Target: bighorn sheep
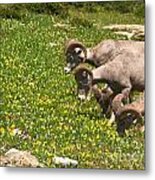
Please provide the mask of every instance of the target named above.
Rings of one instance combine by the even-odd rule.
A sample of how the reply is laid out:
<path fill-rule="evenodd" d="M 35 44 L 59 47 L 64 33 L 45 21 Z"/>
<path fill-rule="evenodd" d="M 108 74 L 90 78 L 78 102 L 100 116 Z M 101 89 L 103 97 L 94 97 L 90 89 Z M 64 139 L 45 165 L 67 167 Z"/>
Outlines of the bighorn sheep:
<path fill-rule="evenodd" d="M 117 124 L 117 133 L 118 131 L 119 135 L 123 135 L 125 133 L 125 129 L 128 129 L 134 121 L 135 120 L 137 119 L 137 122 L 141 124 L 141 128 L 139 129 L 143 130 L 144 128 L 144 126 L 142 124 L 142 115 L 143 117 L 145 113 L 144 106 L 144 95 L 141 99 L 141 97 L 137 100 L 133 102 L 130 104 L 122 105 L 122 101 L 124 97 L 122 94 L 119 94 L 113 99 L 112 104 L 112 111 L 114 112 L 115 116 L 115 120 Z"/>
<path fill-rule="evenodd" d="M 70 72 L 77 66 L 81 63 L 87 62 L 88 63 L 95 66 L 96 67 L 98 67 L 108 62 L 113 60 L 117 56 L 121 53 L 120 52 L 122 53 L 122 50 L 126 50 L 131 53 L 136 54 L 138 57 L 140 53 L 141 54 L 144 54 L 144 42 L 137 41 L 117 40 L 105 40 L 96 45 L 95 47 L 91 48 L 86 48 L 84 44 L 76 40 L 72 39 L 73 40 L 68 41 L 65 46 L 65 54 L 67 61 L 67 65 L 64 69 L 66 73 L 69 73 Z"/>
<path fill-rule="evenodd" d="M 144 116 L 144 96 L 140 96 L 138 100 L 135 101 L 130 104 L 125 104 L 127 105 L 122 104 L 122 101 L 124 97 L 123 94 L 119 94 L 115 96 L 114 95 L 108 88 L 101 90 L 96 86 L 93 86 L 92 90 L 94 95 L 102 110 L 103 115 L 107 116 L 106 117 L 106 118 L 110 118 L 110 120 L 109 122 L 111 123 L 115 121 L 117 124 L 117 133 L 118 131 L 119 135 L 123 135 L 125 133 L 125 129 L 127 129 L 132 125 L 135 120 L 137 120 L 137 123 L 140 124 L 140 128 L 139 128 L 142 132 L 144 129 L 143 122 L 140 120 L 142 120 L 142 116 Z"/>
<path fill-rule="evenodd" d="M 99 82 L 104 82 L 108 84 L 108 85 L 114 93 L 115 95 L 121 93 L 127 98 L 129 95 L 131 90 L 135 90 L 142 91 L 145 89 L 144 74 L 144 54 L 135 55 L 132 53 L 123 50 L 114 60 L 107 63 L 95 69 L 91 70 L 85 67 L 80 66 L 76 68 L 74 73 L 78 88 L 78 97 L 81 99 L 85 99 L 88 97 L 89 93 L 92 89 L 93 85 L 98 83 Z"/>

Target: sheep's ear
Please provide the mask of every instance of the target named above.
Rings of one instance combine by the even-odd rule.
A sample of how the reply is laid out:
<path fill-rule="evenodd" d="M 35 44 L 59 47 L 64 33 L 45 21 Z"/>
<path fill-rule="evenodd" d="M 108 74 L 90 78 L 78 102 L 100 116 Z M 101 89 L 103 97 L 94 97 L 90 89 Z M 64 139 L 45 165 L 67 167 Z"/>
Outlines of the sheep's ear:
<path fill-rule="evenodd" d="M 89 75 L 92 80 L 93 78 L 93 74 L 90 69 L 86 69 L 87 75 Z"/>

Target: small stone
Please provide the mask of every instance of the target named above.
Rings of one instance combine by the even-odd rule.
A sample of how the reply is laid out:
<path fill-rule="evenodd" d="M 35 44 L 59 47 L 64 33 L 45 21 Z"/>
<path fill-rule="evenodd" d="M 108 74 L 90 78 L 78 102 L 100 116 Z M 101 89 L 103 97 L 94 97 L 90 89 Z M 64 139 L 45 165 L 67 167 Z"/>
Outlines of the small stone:
<path fill-rule="evenodd" d="M 54 163 L 58 165 L 58 164 L 61 165 L 66 166 L 70 165 L 77 166 L 78 165 L 78 161 L 71 159 L 67 157 L 54 157 L 53 160 Z"/>

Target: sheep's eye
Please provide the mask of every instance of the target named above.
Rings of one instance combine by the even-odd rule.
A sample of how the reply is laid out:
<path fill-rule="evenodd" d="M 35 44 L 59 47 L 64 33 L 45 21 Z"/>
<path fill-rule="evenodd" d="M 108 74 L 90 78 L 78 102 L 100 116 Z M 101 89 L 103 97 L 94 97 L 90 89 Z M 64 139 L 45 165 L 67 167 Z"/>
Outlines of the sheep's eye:
<path fill-rule="evenodd" d="M 82 50 L 80 48 L 77 53 L 77 54 L 81 54 Z"/>
<path fill-rule="evenodd" d="M 80 53 L 81 55 L 82 50 L 80 48 L 76 48 L 75 47 L 74 52 L 79 55 Z"/>

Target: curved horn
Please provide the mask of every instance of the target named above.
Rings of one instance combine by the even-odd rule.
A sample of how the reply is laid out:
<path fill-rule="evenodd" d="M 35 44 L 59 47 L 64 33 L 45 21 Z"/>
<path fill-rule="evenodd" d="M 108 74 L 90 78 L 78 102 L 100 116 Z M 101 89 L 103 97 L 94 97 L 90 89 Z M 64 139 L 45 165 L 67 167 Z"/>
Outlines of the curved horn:
<path fill-rule="evenodd" d="M 122 101 L 124 97 L 124 95 L 123 94 L 119 94 L 115 96 L 112 101 L 112 109 L 115 114 L 119 114 L 117 113 L 123 108 L 122 105 Z"/>
<path fill-rule="evenodd" d="M 82 49 L 84 53 L 85 57 L 86 60 L 87 55 L 87 51 L 85 45 L 84 47 L 83 43 L 78 41 L 74 39 L 70 39 L 72 40 L 67 41 L 65 45 L 65 55 L 69 54 L 67 53 L 72 53 L 73 52 L 76 47 L 77 49 L 77 47 Z"/>
<path fill-rule="evenodd" d="M 136 118 L 138 121 L 141 120 L 142 115 L 136 110 L 134 109 L 128 109 L 124 108 L 126 109 L 122 108 L 124 109 L 120 111 L 122 112 L 119 112 L 119 115 L 116 116 L 117 130 L 117 132 L 121 135 L 123 135 L 125 133 L 125 129 L 129 129 L 132 124 Z"/>
<path fill-rule="evenodd" d="M 126 119 L 127 119 L 128 115 L 129 113 L 130 115 L 130 119 L 131 117 L 133 122 L 135 119 L 138 119 L 142 117 L 141 113 L 135 109 L 131 108 L 126 108 L 125 105 L 122 109 L 121 108 L 119 112 L 118 110 L 116 117 L 117 115 L 116 120 L 116 121 L 120 121 Z"/>
<path fill-rule="evenodd" d="M 79 65 L 76 69 L 75 67 L 74 74 L 75 76 L 79 75 L 83 73 L 83 71 L 86 71 L 93 79 L 93 75 L 91 71 L 91 70 L 83 65 Z"/>

